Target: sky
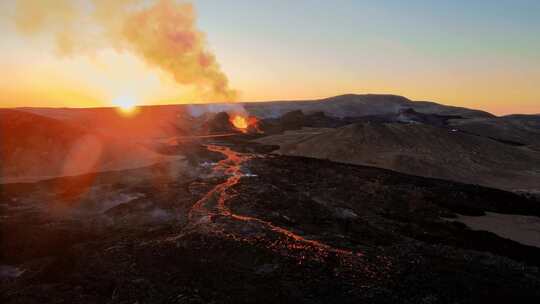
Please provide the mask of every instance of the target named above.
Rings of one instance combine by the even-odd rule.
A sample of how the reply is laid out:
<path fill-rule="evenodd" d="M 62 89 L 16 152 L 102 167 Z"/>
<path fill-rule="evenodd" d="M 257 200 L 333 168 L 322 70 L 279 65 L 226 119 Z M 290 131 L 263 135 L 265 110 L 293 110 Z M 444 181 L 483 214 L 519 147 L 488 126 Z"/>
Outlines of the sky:
<path fill-rule="evenodd" d="M 540 1 L 528 0 L 425 1 L 421 0 L 335 1 L 302 0 L 290 1 L 192 0 L 196 16 L 195 27 L 205 34 L 205 47 L 215 58 L 219 75 L 225 75 L 235 100 L 248 101 L 312 99 L 350 93 L 378 93 L 402 95 L 414 100 L 429 100 L 451 105 L 482 109 L 497 114 L 522 113 L 540 113 Z M 16 13 L 15 0 L 0 1 L 0 106 L 64 106 L 79 107 L 112 105 L 117 100 L 132 100 L 138 104 L 162 104 L 210 101 L 217 95 L 201 91 L 198 85 L 178 81 L 164 66 L 163 62 L 141 57 L 145 50 L 135 51 L 133 43 L 124 48 L 106 44 L 91 52 L 59 53 L 49 33 L 28 36 L 20 33 L 13 20 Z M 82 10 L 90 13 L 92 4 L 83 0 L 74 0 Z M 90 21 L 83 18 L 70 25 L 83 26 Z M 76 34 L 84 42 L 93 31 Z"/>

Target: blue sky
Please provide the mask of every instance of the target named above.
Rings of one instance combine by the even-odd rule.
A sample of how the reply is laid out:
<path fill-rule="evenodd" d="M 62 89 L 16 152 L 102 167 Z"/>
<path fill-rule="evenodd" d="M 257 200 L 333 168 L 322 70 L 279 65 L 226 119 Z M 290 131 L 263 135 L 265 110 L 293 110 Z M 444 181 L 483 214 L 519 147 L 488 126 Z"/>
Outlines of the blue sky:
<path fill-rule="evenodd" d="M 540 112 L 540 89 L 536 88 L 540 78 L 540 1 L 525 0 L 511 1 L 464 0 L 452 1 L 240 1 L 217 1 L 197 0 L 195 4 L 199 13 L 199 25 L 207 33 L 210 44 L 216 51 L 225 69 L 239 74 L 243 79 L 256 74 L 276 88 L 283 82 L 301 83 L 297 94 L 285 84 L 292 97 L 317 97 L 328 93 L 324 90 L 314 90 L 312 95 L 305 92 L 311 87 L 320 87 L 325 80 L 342 79 L 346 85 L 333 87 L 353 90 L 355 82 L 359 92 L 369 91 L 402 94 L 419 99 L 433 99 L 456 104 L 493 108 L 497 111 L 506 111 L 511 103 L 523 102 L 523 110 Z M 243 64 L 243 73 L 236 72 L 238 62 Z M 255 70 L 270 69 L 264 73 Z M 436 77 L 445 83 L 437 83 Z M 503 90 L 500 85 L 509 87 Z"/>

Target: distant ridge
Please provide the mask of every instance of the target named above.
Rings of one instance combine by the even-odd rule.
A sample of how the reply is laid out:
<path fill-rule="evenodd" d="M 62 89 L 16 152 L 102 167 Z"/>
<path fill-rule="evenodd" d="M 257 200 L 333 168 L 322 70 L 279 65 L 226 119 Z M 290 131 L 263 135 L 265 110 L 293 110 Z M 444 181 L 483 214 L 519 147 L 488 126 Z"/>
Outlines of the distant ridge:
<path fill-rule="evenodd" d="M 249 103 L 243 103 L 244 107 L 252 114 L 263 117 L 280 116 L 288 112 L 296 110 L 300 110 L 307 114 L 318 112 L 322 112 L 331 116 L 342 117 L 393 114 L 397 113 L 404 108 L 411 108 L 418 112 L 427 114 L 454 115 L 466 118 L 491 118 L 496 116 L 485 111 L 445 105 L 427 101 L 412 101 L 405 97 L 397 95 L 379 94 L 346 94 L 327 98 L 313 100 L 291 101 L 280 101 Z"/>

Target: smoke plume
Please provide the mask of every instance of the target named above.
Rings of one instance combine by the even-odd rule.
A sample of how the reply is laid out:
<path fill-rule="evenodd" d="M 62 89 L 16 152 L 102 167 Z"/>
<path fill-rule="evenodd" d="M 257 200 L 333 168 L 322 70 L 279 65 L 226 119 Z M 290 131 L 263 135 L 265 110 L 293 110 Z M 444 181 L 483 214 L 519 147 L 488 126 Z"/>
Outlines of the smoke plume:
<path fill-rule="evenodd" d="M 71 0 L 17 0 L 15 20 L 18 30 L 22 33 L 30 35 L 48 33 L 53 35 L 58 52 L 63 55 L 89 54 L 103 48 L 113 48 L 120 52 L 124 51 L 133 53 L 151 66 L 155 67 L 171 75 L 178 84 L 194 86 L 204 98 L 220 101 L 234 101 L 237 93 L 229 87 L 228 79 L 221 69 L 214 55 L 208 48 L 204 33 L 197 29 L 194 7 L 188 3 L 177 3 L 171 0 L 161 0 L 150 4 L 142 0 L 93 0 L 89 3 L 82 4 Z"/>

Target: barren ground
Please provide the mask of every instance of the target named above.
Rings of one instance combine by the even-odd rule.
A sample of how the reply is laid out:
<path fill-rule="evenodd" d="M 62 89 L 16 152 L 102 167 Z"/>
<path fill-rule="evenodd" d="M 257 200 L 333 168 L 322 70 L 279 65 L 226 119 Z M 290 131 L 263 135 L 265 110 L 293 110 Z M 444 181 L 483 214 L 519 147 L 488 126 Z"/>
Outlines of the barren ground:
<path fill-rule="evenodd" d="M 540 217 L 540 206 L 537 201 L 500 190 L 402 174 L 382 169 L 336 163 L 322 160 L 268 154 L 271 148 L 252 144 L 241 138 L 202 142 L 186 150 L 186 146 L 170 147 L 166 153 L 186 155 L 186 162 L 161 164 L 139 169 L 56 179 L 35 183 L 3 185 L 0 192 L 2 241 L 0 265 L 2 303 L 294 303 L 357 303 L 365 300 L 374 303 L 468 303 L 482 301 L 512 299 L 535 302 L 540 298 L 540 249 L 510 240 L 489 232 L 472 230 L 463 224 L 442 219 L 459 215 L 480 216 L 487 212 Z"/>

